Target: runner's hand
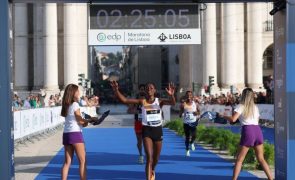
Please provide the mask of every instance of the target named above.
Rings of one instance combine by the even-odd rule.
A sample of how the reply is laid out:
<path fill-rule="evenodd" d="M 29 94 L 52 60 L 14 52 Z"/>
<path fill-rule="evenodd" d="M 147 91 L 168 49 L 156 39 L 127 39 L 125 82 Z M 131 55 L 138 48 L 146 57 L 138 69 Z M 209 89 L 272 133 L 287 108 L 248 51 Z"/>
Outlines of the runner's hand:
<path fill-rule="evenodd" d="M 82 123 L 84 124 L 81 126 L 86 127 L 88 126 L 88 122 L 84 122 L 86 123 Z"/>
<path fill-rule="evenodd" d="M 172 82 L 170 83 L 169 84 L 167 89 L 166 87 L 166 93 L 167 91 L 168 95 L 173 96 L 175 92 L 175 86 Z"/>

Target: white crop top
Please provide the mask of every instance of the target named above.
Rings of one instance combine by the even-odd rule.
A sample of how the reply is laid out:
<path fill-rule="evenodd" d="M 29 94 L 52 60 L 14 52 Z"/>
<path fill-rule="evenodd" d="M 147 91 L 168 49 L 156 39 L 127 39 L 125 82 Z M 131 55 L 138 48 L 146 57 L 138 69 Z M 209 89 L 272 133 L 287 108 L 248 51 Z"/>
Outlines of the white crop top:
<path fill-rule="evenodd" d="M 159 99 L 157 98 L 155 98 L 154 102 L 151 104 L 150 104 L 145 100 L 143 100 L 142 111 L 142 123 L 144 126 L 148 126 L 157 127 L 162 125 L 162 112 L 160 106 Z"/>
<path fill-rule="evenodd" d="M 244 106 L 241 104 L 239 104 L 235 109 L 234 111 L 240 114 L 239 118 L 240 122 L 240 123 L 242 126 L 245 125 L 259 125 L 259 119 L 260 115 L 259 110 L 257 106 L 254 107 L 253 116 L 251 117 L 246 118 L 243 116 Z"/>
<path fill-rule="evenodd" d="M 79 104 L 77 102 L 73 102 L 69 107 L 67 116 L 65 118 L 64 132 L 66 133 L 71 132 L 81 132 L 82 130 L 82 126 L 80 125 L 76 119 L 75 114 L 75 113 L 79 108 L 80 110 Z"/>
<path fill-rule="evenodd" d="M 194 112 L 198 111 L 197 110 L 197 106 L 195 102 L 194 103 L 193 101 L 191 105 L 188 105 L 185 101 L 184 106 L 184 110 L 183 119 L 184 123 L 188 124 L 196 122 L 197 118 L 198 117 L 194 115 Z"/>

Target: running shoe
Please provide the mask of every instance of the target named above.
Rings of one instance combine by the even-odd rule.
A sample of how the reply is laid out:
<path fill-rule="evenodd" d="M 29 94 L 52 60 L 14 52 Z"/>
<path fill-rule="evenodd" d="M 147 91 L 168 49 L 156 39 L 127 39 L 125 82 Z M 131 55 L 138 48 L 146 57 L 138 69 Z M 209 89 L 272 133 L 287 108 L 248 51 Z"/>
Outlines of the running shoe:
<path fill-rule="evenodd" d="M 189 157 L 190 155 L 190 151 L 188 149 L 186 152 L 186 157 Z"/>
<path fill-rule="evenodd" d="M 110 110 L 107 110 L 109 111 L 104 112 L 101 117 L 97 120 L 92 122 L 92 125 L 98 125 L 102 123 L 109 114 L 110 112 Z"/>
<path fill-rule="evenodd" d="M 138 161 L 139 164 L 144 164 L 144 157 L 143 156 L 139 156 Z"/>
<path fill-rule="evenodd" d="M 195 151 L 195 147 L 193 142 L 191 145 L 191 150 L 194 151 Z"/>

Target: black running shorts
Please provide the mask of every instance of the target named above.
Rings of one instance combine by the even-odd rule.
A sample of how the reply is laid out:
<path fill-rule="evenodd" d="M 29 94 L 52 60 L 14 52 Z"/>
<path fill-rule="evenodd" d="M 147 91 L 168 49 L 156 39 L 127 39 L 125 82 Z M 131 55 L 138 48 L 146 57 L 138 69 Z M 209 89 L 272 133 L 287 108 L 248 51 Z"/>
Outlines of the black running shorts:
<path fill-rule="evenodd" d="M 162 126 L 155 127 L 147 126 L 143 126 L 142 131 L 142 137 L 143 139 L 147 137 L 152 139 L 153 142 L 160 141 L 164 140 L 163 139 L 163 133 Z"/>

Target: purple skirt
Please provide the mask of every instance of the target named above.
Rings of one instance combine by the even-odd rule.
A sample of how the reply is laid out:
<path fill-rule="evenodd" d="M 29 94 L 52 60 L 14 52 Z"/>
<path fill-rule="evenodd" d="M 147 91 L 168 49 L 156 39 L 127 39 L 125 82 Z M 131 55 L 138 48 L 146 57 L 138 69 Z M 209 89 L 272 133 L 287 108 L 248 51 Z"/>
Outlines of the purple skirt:
<path fill-rule="evenodd" d="M 259 125 L 245 125 L 243 126 L 242 127 L 241 137 L 240 144 L 241 146 L 252 147 L 262 144 L 263 144 L 264 140 L 263 139 L 263 135 L 261 129 Z"/>
<path fill-rule="evenodd" d="M 83 138 L 82 132 L 66 132 L 68 133 L 63 133 L 63 145 L 70 145 L 78 143 L 84 143 L 84 139 Z"/>

